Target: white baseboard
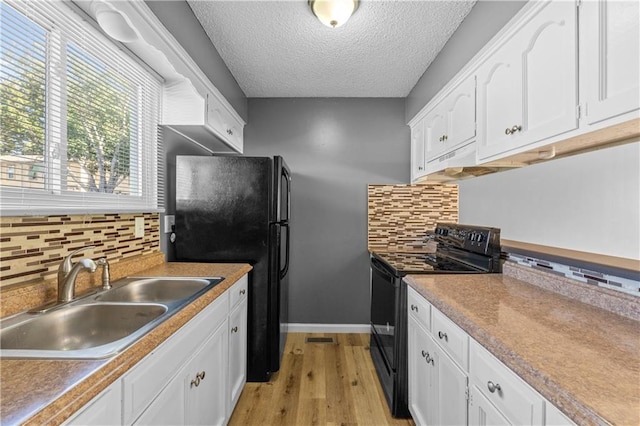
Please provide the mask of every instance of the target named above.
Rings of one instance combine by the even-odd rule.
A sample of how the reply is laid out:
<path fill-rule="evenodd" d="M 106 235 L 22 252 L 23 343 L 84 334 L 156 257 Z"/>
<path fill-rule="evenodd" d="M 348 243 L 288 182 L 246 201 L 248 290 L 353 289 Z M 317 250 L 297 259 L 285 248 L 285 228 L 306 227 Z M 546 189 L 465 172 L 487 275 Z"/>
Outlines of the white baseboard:
<path fill-rule="evenodd" d="M 371 328 L 370 324 L 333 324 L 287 323 L 288 332 L 294 333 L 298 332 L 319 333 L 369 333 Z"/>

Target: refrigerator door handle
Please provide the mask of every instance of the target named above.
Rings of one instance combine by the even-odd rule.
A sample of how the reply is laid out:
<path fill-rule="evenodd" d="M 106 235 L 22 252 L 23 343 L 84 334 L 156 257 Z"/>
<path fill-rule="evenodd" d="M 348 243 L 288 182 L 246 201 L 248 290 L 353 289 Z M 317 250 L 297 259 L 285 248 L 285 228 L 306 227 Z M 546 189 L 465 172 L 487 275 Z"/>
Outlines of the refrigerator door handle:
<path fill-rule="evenodd" d="M 288 272 L 289 267 L 290 251 L 290 229 L 289 224 L 285 222 L 281 224 L 281 228 L 286 228 L 286 235 L 285 258 L 285 263 L 284 267 L 280 270 L 280 279 L 284 278 Z"/>

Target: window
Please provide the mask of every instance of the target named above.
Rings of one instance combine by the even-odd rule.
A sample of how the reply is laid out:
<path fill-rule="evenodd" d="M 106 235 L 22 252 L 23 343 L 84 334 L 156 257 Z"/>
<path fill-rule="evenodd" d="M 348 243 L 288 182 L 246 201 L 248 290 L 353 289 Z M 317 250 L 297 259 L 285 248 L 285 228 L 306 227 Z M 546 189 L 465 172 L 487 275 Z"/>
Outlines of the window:
<path fill-rule="evenodd" d="M 0 168 L 13 171 L 0 181 L 1 210 L 3 215 L 99 212 L 161 211 L 162 177 L 158 162 L 160 151 L 157 129 L 160 100 L 160 82 L 130 56 L 62 2 L 20 1 L 3 1 L 0 6 Z"/>

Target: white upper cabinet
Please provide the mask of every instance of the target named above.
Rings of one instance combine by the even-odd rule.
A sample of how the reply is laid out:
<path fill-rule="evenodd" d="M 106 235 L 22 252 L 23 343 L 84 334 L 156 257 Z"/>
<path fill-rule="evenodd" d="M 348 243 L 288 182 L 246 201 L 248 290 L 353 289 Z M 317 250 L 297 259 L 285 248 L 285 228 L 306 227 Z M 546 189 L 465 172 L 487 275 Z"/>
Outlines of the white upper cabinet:
<path fill-rule="evenodd" d="M 411 181 L 414 181 L 425 174 L 425 150 L 424 127 L 424 119 L 411 126 Z"/>
<path fill-rule="evenodd" d="M 582 3 L 580 9 L 581 69 L 582 69 L 584 106 L 587 123 L 591 125 L 627 113 L 638 110 L 640 106 L 640 3 L 636 1 L 616 1 L 590 0 Z"/>
<path fill-rule="evenodd" d="M 425 131 L 426 161 L 431 162 L 459 147 L 474 140 L 476 127 L 475 122 L 475 76 L 471 76 L 453 89 L 425 118 Z"/>
<path fill-rule="evenodd" d="M 577 75 L 577 11 L 575 3 L 562 0 L 544 3 L 533 9 L 511 38 L 483 63 L 478 70 L 478 157 L 482 160 L 509 153 L 515 150 L 577 128 L 578 124 L 576 109 L 578 104 Z"/>

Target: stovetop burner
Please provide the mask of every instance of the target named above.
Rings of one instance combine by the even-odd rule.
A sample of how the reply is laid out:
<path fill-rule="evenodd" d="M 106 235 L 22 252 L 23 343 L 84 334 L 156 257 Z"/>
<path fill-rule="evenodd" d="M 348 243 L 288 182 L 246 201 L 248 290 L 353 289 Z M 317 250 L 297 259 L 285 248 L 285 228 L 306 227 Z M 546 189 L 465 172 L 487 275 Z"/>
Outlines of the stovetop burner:
<path fill-rule="evenodd" d="M 437 244 L 436 252 L 389 252 L 377 250 L 371 254 L 392 269 L 395 275 L 400 276 L 411 274 L 460 273 L 492 273 L 501 272 L 500 257 L 500 230 L 495 228 L 439 223 L 431 237 Z"/>

